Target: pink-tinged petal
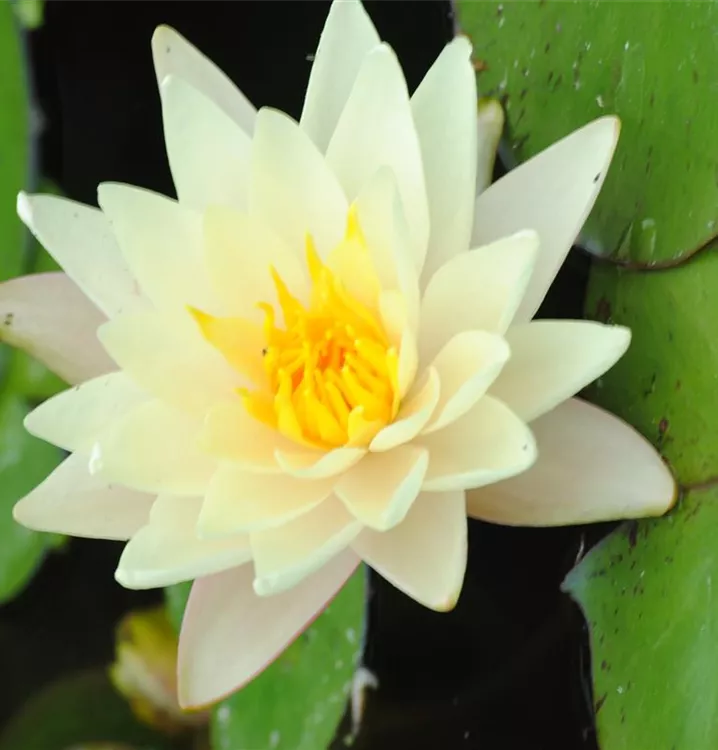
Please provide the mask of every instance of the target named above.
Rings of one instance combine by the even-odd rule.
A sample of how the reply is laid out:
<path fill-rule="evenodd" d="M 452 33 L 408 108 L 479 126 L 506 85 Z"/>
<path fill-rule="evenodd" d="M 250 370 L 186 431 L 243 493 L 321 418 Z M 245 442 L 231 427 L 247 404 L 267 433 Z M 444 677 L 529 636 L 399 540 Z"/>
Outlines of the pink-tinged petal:
<path fill-rule="evenodd" d="M 20 192 L 17 201 L 18 215 L 32 233 L 69 276 L 96 306 L 109 317 L 135 309 L 145 307 L 147 303 L 122 254 L 106 217 L 98 209 L 59 197 L 47 195 L 28 195 Z"/>
<path fill-rule="evenodd" d="M 429 421 L 435 410 L 440 398 L 440 384 L 439 377 L 435 369 L 429 368 L 421 379 L 410 392 L 402 405 L 393 423 L 381 429 L 370 443 L 369 450 L 373 452 L 389 451 L 414 439 Z"/>
<path fill-rule="evenodd" d="M 463 490 L 419 495 L 403 522 L 389 531 L 379 532 L 367 529 L 355 540 L 352 546 L 355 552 L 382 576 L 403 592 L 425 606 L 438 611 L 449 611 L 456 605 L 462 586 L 466 568 L 467 546 L 467 528 L 465 494 Z"/>
<path fill-rule="evenodd" d="M 309 575 L 328 563 L 354 540 L 363 527 L 346 509 L 338 499 L 331 497 L 296 519 L 276 528 L 251 533 L 250 538 L 255 570 L 254 590 L 260 596 L 272 596 L 296 585 Z"/>
<path fill-rule="evenodd" d="M 165 586 L 217 573 L 250 562 L 251 554 L 248 535 L 242 534 L 228 536 L 220 540 L 206 540 L 198 538 L 196 530 L 202 499 L 170 496 L 159 496 L 152 508 L 149 522 L 132 537 L 123 550 L 115 575 L 116 580 L 126 588 L 143 589 Z"/>
<path fill-rule="evenodd" d="M 0 341 L 23 350 L 37 359 L 67 382 L 74 384 L 118 369 L 97 340 L 97 328 L 107 319 L 64 273 L 48 273 L 18 278 L 0 284 Z"/>
<path fill-rule="evenodd" d="M 431 234 L 422 276 L 427 279 L 450 258 L 468 249 L 473 225 L 477 161 L 477 108 L 476 75 L 471 63 L 472 46 L 466 37 L 457 37 L 447 45 L 432 66 L 412 97 L 411 107 L 420 143 L 428 198 Z"/>
<path fill-rule="evenodd" d="M 289 591 L 270 597 L 257 597 L 253 588 L 254 572 L 250 564 L 195 581 L 185 612 L 180 638 L 178 663 L 179 701 L 184 708 L 199 708 L 215 702 L 240 688 L 262 671 L 315 619 L 342 587 L 360 562 L 354 553 L 347 550 Z"/>
<path fill-rule="evenodd" d="M 478 131 L 476 185 L 476 194 L 477 198 L 492 182 L 497 151 L 503 130 L 505 118 L 501 104 L 496 99 L 481 99 L 478 104 L 478 110 L 477 127 Z"/>
<path fill-rule="evenodd" d="M 347 470 L 359 462 L 366 454 L 366 449 L 345 447 L 330 450 L 326 452 L 305 450 L 298 448 L 294 450 L 286 449 L 278 449 L 275 453 L 276 460 L 282 470 L 293 476 L 305 479 L 322 479 L 335 476 Z"/>
<path fill-rule="evenodd" d="M 249 136 L 253 133 L 256 109 L 243 94 L 222 71 L 177 32 L 168 26 L 158 26 L 152 38 L 152 50 L 157 80 L 160 85 L 170 75 L 181 78 L 209 98 L 237 123 Z"/>
<path fill-rule="evenodd" d="M 440 398 L 430 422 L 424 431 L 424 435 L 444 428 L 469 411 L 486 392 L 497 377 L 508 360 L 511 352 L 504 338 L 497 335 L 477 330 L 468 330 L 457 334 L 449 340 L 434 359 L 431 366 L 438 374 L 440 386 Z"/>
<path fill-rule="evenodd" d="M 115 183 L 103 183 L 98 188 L 98 201 L 110 224 L 128 265 L 143 291 L 156 307 L 163 309 L 184 310 L 189 304 L 210 313 L 218 312 L 204 263 L 202 223 L 202 215 L 162 195 L 137 187 Z"/>
<path fill-rule="evenodd" d="M 485 395 L 463 416 L 443 429 L 421 437 L 415 443 L 429 450 L 430 462 L 422 489 L 426 491 L 440 492 L 484 486 L 524 471 L 536 461 L 536 444 L 530 429 L 504 403 Z"/>
<path fill-rule="evenodd" d="M 326 161 L 339 180 L 348 199 L 353 201 L 380 167 L 388 166 L 395 175 L 412 240 L 411 249 L 417 272 L 421 270 L 425 258 L 429 234 L 429 213 L 420 145 L 414 123 L 406 84 L 400 64 L 391 48 L 383 44 L 368 53 L 363 60 L 353 88 L 326 150 Z"/>
<path fill-rule="evenodd" d="M 348 204 L 342 188 L 321 154 L 309 137 L 294 121 L 282 112 L 265 108 L 258 114 L 252 147 L 251 168 L 250 211 L 263 221 L 299 255 L 303 258 L 307 232 L 311 235 L 320 256 L 324 259 L 344 236 Z"/>
<path fill-rule="evenodd" d="M 115 484 L 110 484 L 89 473 L 87 455 L 73 454 L 61 463 L 52 473 L 29 494 L 19 501 L 13 508 L 13 517 L 18 523 L 35 530 L 65 534 L 82 537 L 116 540 L 127 540 L 148 522 L 151 507 L 155 499 L 154 495 L 136 492 Z"/>
<path fill-rule="evenodd" d="M 627 350 L 631 337 L 630 329 L 618 326 L 609 326 L 589 321 L 539 320 L 510 328 L 506 335 L 511 351 L 511 358 L 489 390 L 491 395 L 503 401 L 524 421 L 530 422 L 572 396 L 610 369 Z"/>
<path fill-rule="evenodd" d="M 361 3 L 356 0 L 332 3 L 321 35 L 308 82 L 300 124 L 321 151 L 325 152 L 350 93 L 365 55 L 381 41 L 369 16 Z"/>
<path fill-rule="evenodd" d="M 88 455 L 99 433 L 111 423 L 124 416 L 127 411 L 150 399 L 149 395 L 141 389 L 123 373 L 115 372 L 88 381 L 49 398 L 27 415 L 24 422 L 25 428 L 32 434 L 69 451 L 82 451 Z"/>
<path fill-rule="evenodd" d="M 276 450 L 295 450 L 296 446 L 281 435 L 278 431 L 263 424 L 250 415 L 240 402 L 219 404 L 209 411 L 206 416 L 200 440 L 203 450 L 217 459 L 232 462 L 239 468 L 248 471 L 262 473 L 278 473 L 282 470 L 275 457 Z"/>
<path fill-rule="evenodd" d="M 532 318 L 539 306 L 592 208 L 601 188 L 613 155 L 619 134 L 619 121 L 614 117 L 603 117 L 576 131 L 510 172 L 485 191 L 477 198 L 472 246 L 484 245 L 526 228 L 536 229 L 540 239 L 540 252 L 532 278 L 516 317 L 517 321 L 524 322 Z"/>
<path fill-rule="evenodd" d="M 210 98 L 181 78 L 171 75 L 162 82 L 160 89 L 162 101 L 165 142 L 172 175 L 179 202 L 201 212 L 211 205 L 222 205 L 245 210 L 248 200 L 248 180 L 251 143 L 250 136 Z"/>
<path fill-rule="evenodd" d="M 220 465 L 209 484 L 198 522 L 198 533 L 204 538 L 216 538 L 236 533 L 257 531 L 280 526 L 299 517 L 317 506 L 332 493 L 334 482 L 332 478 L 319 481 L 298 479 L 282 474 L 261 474 L 248 471 L 231 463 Z"/>
<path fill-rule="evenodd" d="M 613 415 L 581 400 L 571 398 L 532 424 L 538 445 L 538 460 L 534 466 L 522 474 L 497 484 L 467 493 L 469 516 L 506 525 L 539 526 L 555 526 L 661 515 L 673 505 L 677 496 L 677 486 L 671 473 L 654 448 L 634 429 Z"/>
<path fill-rule="evenodd" d="M 419 332 L 420 362 L 427 364 L 453 335 L 467 330 L 480 330 L 501 334 L 505 333 L 523 297 L 534 267 L 538 250 L 538 236 L 535 232 L 527 230 L 482 247 L 457 255 L 439 269 L 429 281 L 422 298 Z"/>
<path fill-rule="evenodd" d="M 199 446 L 199 438 L 202 422 L 158 400 L 153 400 L 140 405 L 107 427 L 98 437 L 92 449 L 89 467 L 92 473 L 140 491 L 188 496 L 203 495 L 217 465 L 216 460 L 204 453 Z"/>
<path fill-rule="evenodd" d="M 365 525 L 380 531 L 385 531 L 396 526 L 403 520 L 420 491 L 429 462 L 429 455 L 426 449 L 410 445 L 403 445 L 390 451 L 370 454 L 357 466 L 345 473 L 336 484 L 335 492 L 351 514 Z"/>
<path fill-rule="evenodd" d="M 249 384 L 202 335 L 196 323 L 184 312 L 174 315 L 168 313 L 148 312 L 134 315 L 119 316 L 103 325 L 97 333 L 102 344 L 120 368 L 151 394 L 174 405 L 180 409 L 201 414 L 219 401 L 237 398 L 236 387 Z"/>

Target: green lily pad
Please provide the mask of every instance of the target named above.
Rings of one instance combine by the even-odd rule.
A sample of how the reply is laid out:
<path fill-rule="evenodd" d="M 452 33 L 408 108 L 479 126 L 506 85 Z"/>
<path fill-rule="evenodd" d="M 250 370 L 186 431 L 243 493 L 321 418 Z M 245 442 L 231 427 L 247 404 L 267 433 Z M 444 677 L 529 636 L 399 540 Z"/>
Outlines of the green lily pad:
<path fill-rule="evenodd" d="M 664 262 L 676 259 L 713 239 L 718 231 L 718 144 L 715 138 L 718 115 L 712 72 L 718 64 L 714 32 L 718 19 L 717 4 L 695 0 L 661 3 L 546 0 L 539 2 L 509 2 L 457 0 L 460 26 L 472 39 L 481 71 L 478 81 L 482 94 L 501 96 L 507 114 L 508 142 L 504 154 L 511 161 L 522 161 L 592 119 L 607 114 L 618 114 L 624 123 L 618 150 L 601 195 L 583 233 L 583 241 L 596 253 L 643 263 Z"/>
<path fill-rule="evenodd" d="M 321 750 L 329 746 L 344 713 L 362 651 L 366 595 L 366 569 L 361 565 L 328 607 L 302 635 L 270 666 L 247 686 L 214 707 L 212 714 L 211 737 L 213 750 Z M 189 591 L 189 585 L 182 584 L 165 589 L 165 601 L 171 621 L 179 627 Z"/>
<path fill-rule="evenodd" d="M 61 456 L 59 449 L 29 435 L 25 430 L 22 423 L 27 410 L 22 399 L 17 395 L 6 394 L 0 402 L 0 603 L 10 600 L 20 592 L 29 581 L 43 559 L 48 548 L 58 544 L 57 535 L 43 534 L 29 530 L 16 523 L 12 517 L 12 508 L 15 502 L 43 480 L 57 465 Z"/>
<path fill-rule="evenodd" d="M 80 673 L 63 678 L 42 690 L 28 702 L 0 734 L 0 750 L 54 750 L 92 742 L 104 742 L 125 743 L 139 750 L 169 750 L 179 746 L 139 723 L 134 717 L 127 703 L 116 693 L 104 671 L 99 670 Z"/>
<path fill-rule="evenodd" d="M 595 707 L 601 748 L 605 750 L 671 749 L 712 750 L 718 746 L 718 723 L 714 720 L 718 699 L 718 593 L 713 594 L 714 578 L 718 587 L 718 547 L 715 542 L 718 525 L 718 489 L 690 492 L 678 511 L 660 520 L 629 524 L 594 548 L 566 580 L 564 586 L 578 600 L 590 624 Z"/>

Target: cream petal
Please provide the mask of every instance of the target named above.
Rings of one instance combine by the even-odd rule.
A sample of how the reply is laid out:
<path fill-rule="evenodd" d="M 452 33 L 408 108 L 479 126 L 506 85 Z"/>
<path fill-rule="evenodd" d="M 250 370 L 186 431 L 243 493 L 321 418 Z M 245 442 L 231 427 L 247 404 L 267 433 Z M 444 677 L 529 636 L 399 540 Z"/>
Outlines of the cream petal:
<path fill-rule="evenodd" d="M 399 398 L 403 400 L 413 385 L 415 381 L 418 369 L 418 350 L 416 340 L 411 328 L 407 326 L 402 334 L 399 352 L 397 380 L 398 378 L 398 390 Z"/>
<path fill-rule="evenodd" d="M 337 176 L 349 200 L 356 198 L 368 180 L 372 178 L 380 167 L 388 166 L 395 175 L 406 215 L 412 242 L 412 252 L 417 272 L 423 267 L 429 235 L 429 213 L 420 145 L 413 119 L 406 84 L 400 65 L 392 49 L 382 43 L 365 56 L 350 95 L 332 136 L 326 154 L 327 162 Z"/>
<path fill-rule="evenodd" d="M 221 207 L 210 207 L 204 215 L 204 229 L 206 260 L 208 270 L 213 288 L 227 315 L 243 317 L 260 321 L 264 319 L 263 313 L 257 306 L 257 302 L 270 302 L 278 309 L 276 289 L 271 274 L 271 268 L 275 269 L 293 295 L 302 301 L 308 297 L 308 283 L 301 257 L 256 217 Z"/>
<path fill-rule="evenodd" d="M 106 217 L 98 209 L 59 197 L 47 195 L 28 195 L 21 192 L 17 200 L 17 212 L 24 223 L 69 276 L 96 306 L 109 317 L 146 305 L 136 281 L 132 275 L 116 241 Z"/>
<path fill-rule="evenodd" d="M 0 284 L 0 341 L 23 350 L 41 362 L 68 383 L 74 384 L 117 369 L 97 339 L 97 329 L 105 320 L 104 316 L 64 273 L 46 273 L 12 279 Z"/>
<path fill-rule="evenodd" d="M 611 414 L 583 401 L 572 398 L 540 418 L 532 425 L 538 442 L 539 457 L 535 465 L 524 473 L 494 485 L 468 492 L 468 515 L 488 521 L 508 525 L 555 526 L 659 515 L 668 510 L 677 498 L 677 487 L 671 472 L 651 445 L 634 429 Z"/>
<path fill-rule="evenodd" d="M 181 78 L 171 75 L 162 82 L 160 89 L 162 102 L 165 142 L 174 183 L 180 203 L 194 210 L 202 211 L 210 205 L 224 205 L 239 209 L 247 208 L 251 140 L 249 135 L 213 101 Z"/>
<path fill-rule="evenodd" d="M 144 589 L 166 586 L 216 573 L 250 562 L 251 554 L 248 534 L 239 534 L 226 537 L 220 540 L 206 540 L 197 538 L 196 525 L 202 503 L 201 498 L 161 496 L 155 501 L 150 517 L 150 522 L 136 533 L 125 546 L 115 573 L 116 580 L 127 589 Z"/>
<path fill-rule="evenodd" d="M 500 401 L 485 395 L 463 416 L 444 429 L 422 437 L 414 443 L 426 447 L 430 455 L 430 462 L 422 489 L 426 491 L 439 492 L 484 486 L 524 471 L 536 461 L 536 447 L 534 438 L 528 427 L 507 407 Z"/>
<path fill-rule="evenodd" d="M 517 313 L 517 320 L 523 322 L 533 317 L 591 209 L 604 181 L 618 139 L 619 121 L 614 117 L 604 117 L 591 123 L 551 146 L 502 178 L 480 195 L 476 204 L 472 246 L 486 244 L 525 228 L 533 228 L 539 233 L 541 251 L 530 284 Z"/>
<path fill-rule="evenodd" d="M 417 266 L 414 260 L 410 230 L 398 190 L 395 177 L 389 168 L 383 167 L 376 172 L 362 189 L 354 204 L 356 208 L 358 221 L 366 241 L 379 282 L 385 294 L 401 293 L 403 300 L 404 319 L 401 324 L 401 328 L 408 324 L 415 333 L 418 325 L 420 297 Z"/>
<path fill-rule="evenodd" d="M 429 461 L 428 450 L 414 446 L 404 445 L 391 451 L 370 454 L 357 466 L 345 473 L 336 484 L 335 493 L 353 516 L 363 524 L 379 531 L 385 531 L 394 527 L 404 519 L 420 491 Z"/>
<path fill-rule="evenodd" d="M 477 160 L 477 114 L 476 74 L 471 63 L 472 48 L 468 39 L 462 36 L 454 39 L 438 57 L 412 97 L 411 108 L 420 143 L 428 200 L 430 223 L 430 238 L 422 276 L 426 280 L 449 259 L 468 249 L 473 225 Z"/>
<path fill-rule="evenodd" d="M 545 413 L 578 392 L 613 366 L 629 346 L 631 334 L 628 328 L 586 321 L 552 320 L 540 320 L 510 328 L 506 335 L 511 351 L 511 358 L 490 389 L 490 394 L 502 400 L 524 421 L 529 422 Z"/>
<path fill-rule="evenodd" d="M 258 114 L 252 149 L 250 201 L 250 211 L 269 226 L 299 255 L 303 257 L 306 235 L 310 233 L 321 257 L 325 258 L 344 236 L 348 205 L 340 185 L 315 145 L 291 118 L 278 111 L 264 108 Z"/>
<path fill-rule="evenodd" d="M 156 497 L 110 484 L 89 473 L 87 455 L 73 454 L 61 463 L 52 473 L 29 494 L 19 501 L 13 508 L 13 517 L 19 523 L 34 530 L 59 533 L 82 537 L 116 540 L 127 540 L 148 522 L 150 510 Z"/>
<path fill-rule="evenodd" d="M 352 544 L 353 549 L 376 571 L 403 592 L 425 606 L 438 611 L 449 611 L 456 605 L 462 586 L 466 567 L 467 549 L 467 529 L 465 495 L 463 491 L 455 491 L 419 495 L 403 522 L 389 531 L 380 533 L 366 528 Z"/>
<path fill-rule="evenodd" d="M 484 99 L 479 102 L 478 107 L 477 130 L 478 128 L 477 152 L 476 193 L 477 197 L 488 188 L 492 181 L 496 156 L 504 124 L 504 113 L 500 103 L 494 99 Z"/>
<path fill-rule="evenodd" d="M 325 152 L 350 93 L 365 55 L 373 48 L 380 43 L 380 39 L 362 3 L 355 0 L 346 0 L 342 2 L 333 2 L 321 35 L 308 82 L 300 124 L 321 151 Z"/>
<path fill-rule="evenodd" d="M 194 322 L 185 314 L 171 315 L 167 313 L 146 313 L 118 317 L 102 326 L 98 333 L 101 342 L 117 364 L 145 389 L 159 398 L 166 400 L 181 409 L 202 413 L 222 399 L 236 398 L 235 389 L 246 382 L 209 343 L 204 340 Z"/>
<path fill-rule="evenodd" d="M 538 236 L 534 231 L 525 230 L 491 244 L 456 255 L 436 272 L 430 280 L 422 297 L 419 330 L 420 361 L 427 364 L 451 337 L 460 332 L 473 329 L 503 334 L 509 326 L 526 290 L 536 261 L 538 250 Z"/>
<path fill-rule="evenodd" d="M 152 50 L 157 80 L 160 85 L 170 75 L 183 79 L 215 103 L 249 135 L 253 134 L 256 110 L 250 102 L 222 71 L 177 32 L 168 26 L 159 26 L 155 31 L 152 40 Z"/>
<path fill-rule="evenodd" d="M 214 313 L 216 306 L 204 264 L 201 215 L 164 196 L 137 187 L 114 183 L 103 183 L 98 188 L 98 200 L 103 211 L 108 218 L 126 261 L 142 289 L 158 308 L 183 309 L 189 305 Z"/>
<path fill-rule="evenodd" d="M 198 532 L 202 538 L 218 538 L 229 534 L 258 531 L 280 526 L 299 517 L 317 506 L 332 493 L 334 478 L 319 481 L 298 479 L 282 474 L 262 474 L 247 471 L 230 463 L 220 465 L 209 484 L 198 523 Z"/>
<path fill-rule="evenodd" d="M 323 479 L 335 476 L 347 470 L 359 462 L 366 454 L 366 448 L 344 447 L 323 452 L 306 450 L 299 448 L 293 450 L 287 449 L 276 449 L 275 454 L 276 461 L 283 471 L 298 478 L 307 479 Z"/>
<path fill-rule="evenodd" d="M 93 447 L 90 460 L 90 472 L 104 478 L 141 491 L 189 496 L 204 494 L 216 466 L 216 461 L 202 452 L 197 444 L 202 422 L 157 400 L 136 407 L 101 433 Z"/>
<path fill-rule="evenodd" d="M 58 394 L 45 401 L 26 416 L 24 426 L 32 434 L 69 451 L 81 451 L 89 453 L 99 433 L 131 409 L 151 398 L 122 372 L 115 372 L 88 381 Z"/>
<path fill-rule="evenodd" d="M 418 435 L 433 415 L 440 398 L 440 381 L 437 371 L 433 368 L 429 368 L 423 376 L 420 384 L 416 384 L 402 404 L 394 422 L 379 431 L 370 444 L 369 450 L 373 452 L 381 452 L 390 450 L 410 441 Z"/>
<path fill-rule="evenodd" d="M 503 337 L 483 331 L 469 330 L 456 334 L 438 353 L 431 366 L 437 372 L 440 384 L 440 398 L 429 425 L 424 429 L 424 435 L 444 428 L 469 411 L 486 392 L 502 370 L 509 358 L 511 353 L 509 346 Z"/>
<path fill-rule="evenodd" d="M 276 528 L 251 533 L 250 538 L 255 569 L 254 589 L 258 596 L 272 596 L 294 586 L 324 565 L 346 548 L 362 529 L 362 524 L 349 514 L 342 503 L 335 498 L 331 498 L 296 519 Z"/>
<path fill-rule="evenodd" d="M 257 473 L 278 473 L 282 471 L 275 457 L 276 450 L 293 450 L 297 446 L 285 438 L 275 429 L 270 428 L 249 415 L 243 405 L 239 401 L 218 404 L 207 413 L 200 441 L 203 450 L 218 459 L 236 464 L 237 468 Z"/>
<path fill-rule="evenodd" d="M 275 659 L 312 621 L 338 592 L 356 568 L 360 560 L 348 549 L 290 590 L 271 597 L 258 597 L 253 590 L 253 570 L 250 564 L 194 581 L 185 613 L 179 642 L 178 675 L 179 703 L 186 708 L 198 708 L 214 702 L 243 686 Z"/>

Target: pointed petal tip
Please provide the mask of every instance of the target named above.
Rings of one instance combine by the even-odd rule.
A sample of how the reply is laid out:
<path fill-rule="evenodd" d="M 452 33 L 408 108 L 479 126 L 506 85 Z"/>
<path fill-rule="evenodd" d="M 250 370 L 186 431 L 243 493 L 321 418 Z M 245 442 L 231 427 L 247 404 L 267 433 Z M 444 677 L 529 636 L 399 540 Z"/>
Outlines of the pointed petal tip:
<path fill-rule="evenodd" d="M 29 195 L 23 191 L 20 191 L 17 196 L 16 209 L 19 217 L 25 225 L 29 227 L 33 222 L 31 201 Z"/>

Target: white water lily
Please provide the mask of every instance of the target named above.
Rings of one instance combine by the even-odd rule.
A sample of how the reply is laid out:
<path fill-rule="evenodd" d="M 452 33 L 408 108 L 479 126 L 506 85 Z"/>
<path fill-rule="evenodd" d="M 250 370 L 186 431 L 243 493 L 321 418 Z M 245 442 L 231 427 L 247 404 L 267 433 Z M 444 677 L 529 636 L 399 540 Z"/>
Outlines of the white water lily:
<path fill-rule="evenodd" d="M 363 559 L 401 590 L 432 609 L 449 610 L 459 596 L 466 565 L 467 503 L 469 515 L 501 523 L 543 525 L 663 513 L 673 503 L 674 482 L 657 454 L 638 434 L 613 416 L 570 397 L 613 365 L 629 345 L 629 330 L 586 321 L 530 321 L 597 197 L 619 136 L 617 120 L 603 117 L 562 140 L 482 192 L 492 163 L 500 109 L 490 104 L 479 117 L 469 41 L 459 37 L 445 48 L 411 99 L 395 54 L 381 41 L 361 4 L 351 0 L 332 5 L 314 63 L 299 124 L 274 109 L 256 110 L 224 75 L 174 31 L 161 27 L 152 39 L 167 149 L 178 201 L 127 185 L 100 185 L 99 210 L 54 197 L 20 195 L 18 214 L 67 272 L 11 281 L 0 287 L 0 313 L 14 314 L 2 337 L 32 352 L 76 386 L 44 403 L 27 417 L 27 430 L 71 452 L 63 464 L 15 508 L 15 519 L 31 528 L 127 541 L 116 576 L 128 588 L 155 587 L 195 578 L 180 641 L 179 696 L 184 706 L 206 705 L 255 676 L 318 614 Z"/>

